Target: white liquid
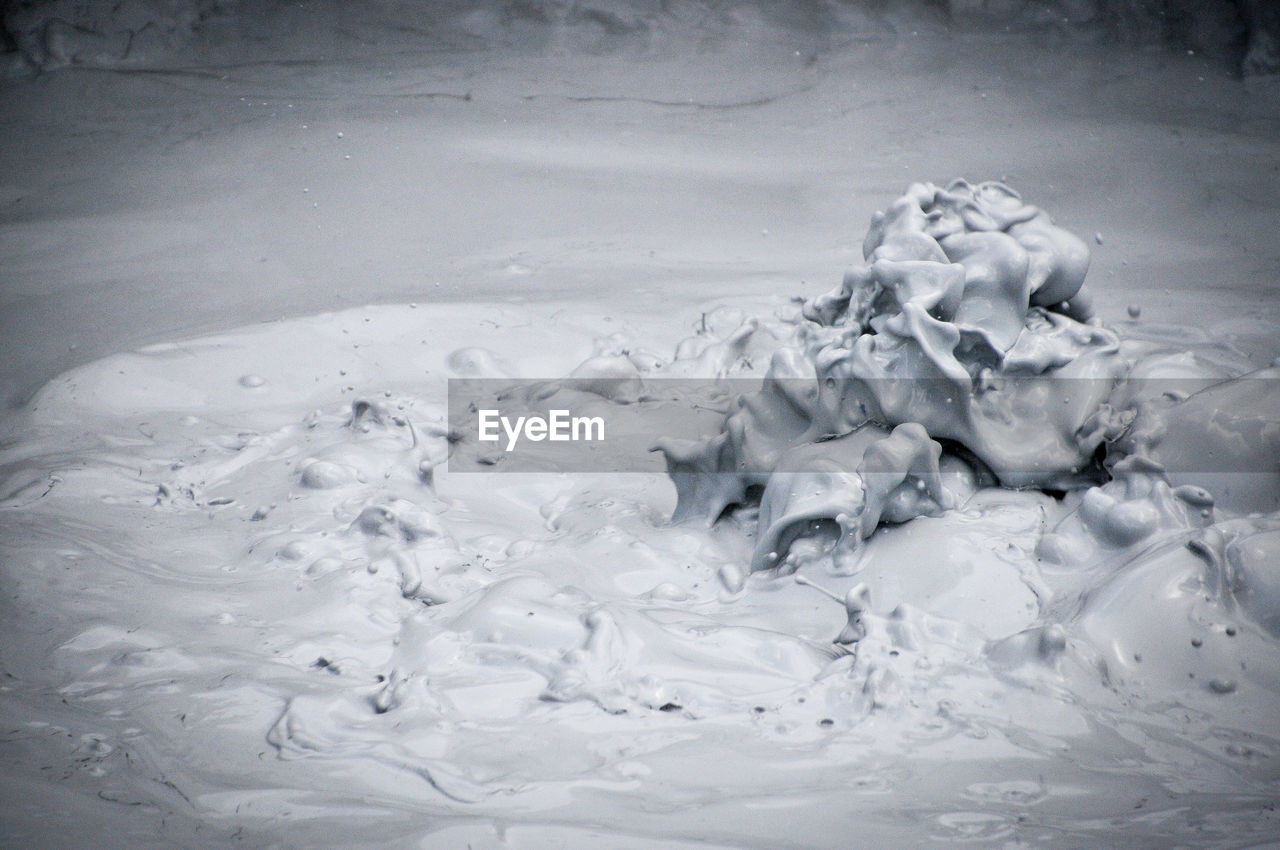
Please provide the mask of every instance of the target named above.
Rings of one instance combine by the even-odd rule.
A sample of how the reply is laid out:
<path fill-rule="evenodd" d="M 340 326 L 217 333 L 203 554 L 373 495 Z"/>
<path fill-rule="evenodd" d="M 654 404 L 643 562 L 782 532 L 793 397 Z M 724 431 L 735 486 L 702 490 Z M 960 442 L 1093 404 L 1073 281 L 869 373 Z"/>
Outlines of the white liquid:
<path fill-rule="evenodd" d="M 1194 532 L 1190 504 L 1143 476 L 1057 500 L 1036 490 L 981 489 L 944 512 L 875 530 L 840 575 L 833 573 L 821 534 L 794 543 L 795 578 L 750 571 L 755 525 L 749 509 L 711 529 L 669 525 L 676 494 L 664 476 L 452 476 L 442 469 L 445 375 L 509 374 L 541 378 L 571 373 L 610 335 L 664 359 L 701 323 L 717 338 L 831 285 L 865 219 L 849 205 L 883 205 L 909 176 L 1029 171 L 1060 186 L 1050 211 L 1108 235 L 1090 279 L 1113 324 L 1131 302 L 1143 316 L 1119 329 L 1127 345 L 1155 343 L 1231 376 L 1247 369 L 1229 342 L 1265 349 L 1277 338 L 1269 286 L 1271 111 L 1230 80 L 1196 88 L 1193 68 L 1140 87 L 1123 67 L 1104 80 L 973 42 L 976 71 L 928 72 L 929 55 L 883 64 L 880 47 L 760 87 L 754 73 L 717 73 L 708 104 L 782 99 L 756 111 L 656 107 L 680 69 L 612 63 L 465 69 L 425 83 L 406 71 L 386 91 L 477 90 L 474 100 L 415 101 L 393 122 L 379 100 L 351 119 L 326 100 L 294 118 L 281 82 L 253 133 L 208 133 L 163 167 L 105 169 L 96 137 L 80 168 L 129 187 L 103 202 L 53 192 L 48 214 L 9 227 L 5 267 L 13 279 L 80 293 L 117 269 L 138 270 L 130 297 L 82 312 L 67 334 L 98 353 L 140 333 L 137 305 L 172 301 L 240 320 L 318 309 L 371 266 L 386 298 L 447 294 L 474 304 L 356 309 L 114 356 L 64 374 L 4 422 L 0 466 L 1 733 L 0 836 L 18 843 L 257 845 L 500 847 L 912 846 L 954 840 L 1155 847 L 1274 840 L 1278 714 L 1274 515 L 1246 518 L 1216 491 L 1214 529 Z M 5 389 L 66 340 L 11 294 Z M 207 123 L 166 129 L 165 143 L 241 121 L 260 79 L 249 75 Z M 700 370 L 740 369 L 735 350 L 700 337 L 681 349 Z M 308 128 L 357 155 L 338 172 L 292 142 Z M 257 286 L 281 299 L 208 306 L 198 295 Z M 150 113 L 138 107 L 113 155 L 150 136 Z M 171 339 L 195 321 L 177 309 L 145 318 Z M 643 102 L 613 111 L 560 96 L 637 95 Z M 583 308 L 602 281 L 619 282 L 608 317 Z M 743 289 L 777 294 L 773 302 L 692 302 Z M 62 185 L 57 151 L 31 179 L 38 190 Z M 1197 445 L 1204 419 L 1188 418 L 1166 445 Z M 843 606 L 798 578 L 840 597 L 864 583 L 870 607 Z M 762 369 L 775 340 L 752 333 L 748 353 Z M 1233 135 L 1192 110 L 1220 104 Z M 540 307 L 488 304 L 516 288 Z M 138 76 L 145 105 L 170 81 Z M 346 105 L 381 90 L 360 76 Z M 190 94 L 176 102 L 201 116 L 208 102 Z M 148 215 L 121 215 L 115 196 L 133 201 Z M 565 233 L 586 239 L 564 259 Z M 352 416 L 356 398 L 383 410 Z M 55 93 L 80 77 L 46 78 Z M 1027 70 L 1027 96 L 1009 82 Z M 591 130 L 565 141 L 562 126 Z"/>
<path fill-rule="evenodd" d="M 568 373 L 606 331 L 671 349 L 671 330 L 660 322 L 480 305 L 454 308 L 365 308 L 111 358 L 71 372 L 42 391 L 4 455 L 3 549 L 21 646 L 20 685 L 4 692 L 30 719 L 13 733 L 33 742 L 56 741 L 67 778 L 59 791 L 130 803 L 124 824 L 169 817 L 181 829 L 342 842 L 416 834 L 429 846 L 540 846 L 550 839 L 621 846 L 706 840 L 727 846 L 841 846 L 851 832 L 892 842 L 1043 837 L 1084 841 L 1183 833 L 1193 821 L 1212 833 L 1263 837 L 1271 828 L 1257 801 L 1273 787 L 1280 667 L 1274 636 L 1276 532 L 1237 545 L 1235 559 L 1264 574 L 1240 603 L 1176 534 L 1147 541 L 1083 568 L 1042 563 L 1036 546 L 1072 507 L 1033 491 L 981 490 L 959 508 L 878 531 L 865 544 L 858 579 L 872 590 L 856 658 L 834 640 L 846 625 L 843 607 L 792 578 L 742 574 L 752 546 L 748 525 L 670 526 L 673 489 L 661 476 L 547 476 L 421 475 L 444 455 L 442 380 L 464 344 L 536 375 Z M 854 583 L 815 555 L 799 574 L 839 595 Z M 562 341 L 553 354 L 536 344 L 548 333 Z M 1242 523 L 1275 529 L 1273 518 Z"/>

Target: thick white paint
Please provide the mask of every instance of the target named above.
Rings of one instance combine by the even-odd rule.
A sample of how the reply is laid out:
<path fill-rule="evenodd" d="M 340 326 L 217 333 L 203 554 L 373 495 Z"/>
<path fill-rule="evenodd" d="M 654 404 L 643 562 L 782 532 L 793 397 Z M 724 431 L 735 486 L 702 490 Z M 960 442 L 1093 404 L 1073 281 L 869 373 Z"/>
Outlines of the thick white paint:
<path fill-rule="evenodd" d="M 669 524 L 675 491 L 662 476 L 458 476 L 443 470 L 446 376 L 560 377 L 599 358 L 699 375 L 766 367 L 796 310 L 787 297 L 824 292 L 856 258 L 860 224 L 913 178 L 1002 173 L 1074 230 L 1106 233 L 1090 274 L 1101 316 L 1126 341 L 1228 376 L 1270 364 L 1277 335 L 1266 251 L 1272 242 L 1274 111 L 1224 79 L 1191 89 L 1203 68 L 1112 57 L 1105 69 L 963 42 L 945 75 L 926 65 L 946 53 L 862 45 L 871 55 L 828 59 L 813 90 L 804 68 L 692 69 L 679 80 L 732 97 L 792 91 L 782 103 L 744 110 L 684 112 L 648 105 L 524 101 L 523 94 L 664 94 L 671 64 L 598 62 L 596 75 L 545 60 L 428 74 L 430 84 L 474 82 L 474 100 L 405 108 L 403 119 L 368 105 L 372 75 L 347 70 L 302 120 L 285 113 L 296 81 L 245 71 L 230 92 L 272 84 L 272 117 L 248 113 L 209 81 L 166 102 L 219 110 L 190 142 L 146 127 L 153 81 L 134 77 L 104 87 L 125 109 L 123 141 L 78 149 L 63 173 L 48 150 L 6 154 L 38 190 L 38 212 L 5 220 L 7 387 L 80 361 L 5 420 L 0 460 L 0 561 L 3 565 L 4 829 L 18 841 L 225 843 L 509 847 L 922 845 L 959 839 L 1140 846 L 1258 842 L 1273 838 L 1280 721 L 1276 519 L 1217 502 L 1206 530 L 1194 495 L 1140 469 L 1058 501 L 1036 490 L 977 489 L 963 471 L 940 462 L 940 481 L 965 496 L 953 508 L 870 533 L 850 562 L 832 565 L 821 533 L 792 545 L 793 577 L 750 571 L 756 521 L 748 509 L 711 528 Z M 397 296 L 421 302 L 274 322 L 87 362 L 62 350 L 100 320 L 95 356 L 202 328 Z M 4 96 L 76 109 L 73 73 Z M 1201 445 L 1204 417 L 1173 417 L 1168 449 Z M 93 301 L 115 268 L 127 298 Z M 424 83 L 417 69 L 395 68 L 393 84 Z M 1139 87 L 1123 74 L 1127 63 L 1157 80 Z M 577 126 L 568 154 L 545 153 Z M 1141 321 L 1121 321 L 1128 303 L 1141 303 Z M 380 280 L 364 288 L 360 256 Z"/>

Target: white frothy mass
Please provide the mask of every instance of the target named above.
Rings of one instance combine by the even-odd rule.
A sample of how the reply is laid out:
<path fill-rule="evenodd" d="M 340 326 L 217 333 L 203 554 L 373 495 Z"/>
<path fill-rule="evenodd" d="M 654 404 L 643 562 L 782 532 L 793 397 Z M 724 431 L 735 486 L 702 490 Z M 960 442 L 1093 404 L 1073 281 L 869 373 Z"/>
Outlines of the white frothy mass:
<path fill-rule="evenodd" d="M 41 391 L 0 453 L 0 537 L 10 606 L 49 608 L 54 625 L 33 635 L 3 699 L 34 719 L 10 735 L 64 750 L 69 791 L 188 823 L 190 842 L 281 837 L 300 843 L 499 847 L 544 845 L 822 847 L 952 841 L 1223 845 L 1273 839 L 1280 744 L 1280 527 L 1274 396 L 1256 390 L 1270 379 L 1229 348 L 1156 333 L 1139 340 L 1088 318 L 1080 297 L 1086 246 L 1001 185 L 916 186 L 873 223 L 865 266 L 833 293 L 805 303 L 712 303 L 688 340 L 668 318 L 506 305 L 361 308 L 112 357 L 70 372 Z M 679 494 L 659 475 L 451 475 L 444 379 L 455 376 L 720 377 L 762 373 L 767 389 L 726 411 L 726 437 L 669 450 Z M 1243 457 L 1258 471 L 1178 480 L 1184 454 L 1219 450 Z M 999 382 L 1022 373 L 1070 378 L 1030 402 Z M 953 393 L 894 396 L 892 378 L 941 376 Z M 1151 396 L 1142 381 L 1174 377 L 1208 385 L 1190 397 Z M 751 476 L 732 471 L 752 452 Z"/>

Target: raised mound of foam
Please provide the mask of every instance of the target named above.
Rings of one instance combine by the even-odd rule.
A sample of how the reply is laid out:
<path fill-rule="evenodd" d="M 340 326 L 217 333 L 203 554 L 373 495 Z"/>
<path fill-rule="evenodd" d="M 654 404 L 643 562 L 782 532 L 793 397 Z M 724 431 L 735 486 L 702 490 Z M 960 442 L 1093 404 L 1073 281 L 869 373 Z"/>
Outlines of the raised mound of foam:
<path fill-rule="evenodd" d="M 839 562 L 851 562 L 860 544 L 882 523 L 898 523 L 958 506 L 976 481 L 994 480 L 1005 486 L 1080 493 L 1115 476 L 1124 487 L 1087 490 L 1080 521 L 1103 539 L 1130 544 L 1151 534 L 1164 516 L 1201 526 L 1212 516 L 1215 489 L 1236 509 L 1274 510 L 1280 482 L 1273 458 L 1280 443 L 1275 404 L 1240 404 L 1266 386 L 1267 372 L 1238 377 L 1170 363 L 1168 355 L 1121 342 L 1116 333 L 1092 319 L 1083 285 L 1090 257 L 1086 245 L 1004 184 L 955 182 L 945 188 L 918 183 L 873 219 L 863 246 L 866 263 L 848 272 L 837 290 L 807 301 L 788 344 L 775 352 L 762 390 L 741 398 L 726 416 L 722 432 L 704 443 L 670 440 L 659 443 L 680 496 L 675 518 L 716 520 L 727 508 L 760 499 L 760 524 L 752 570 L 778 567 L 797 537 L 832 524 L 839 531 L 831 554 Z M 1165 471 L 1212 485 L 1208 489 L 1189 482 L 1170 490 Z M 1136 490 L 1132 482 L 1143 475 L 1160 479 Z M 1168 492 L 1156 501 L 1184 506 L 1159 510 L 1150 498 Z"/>

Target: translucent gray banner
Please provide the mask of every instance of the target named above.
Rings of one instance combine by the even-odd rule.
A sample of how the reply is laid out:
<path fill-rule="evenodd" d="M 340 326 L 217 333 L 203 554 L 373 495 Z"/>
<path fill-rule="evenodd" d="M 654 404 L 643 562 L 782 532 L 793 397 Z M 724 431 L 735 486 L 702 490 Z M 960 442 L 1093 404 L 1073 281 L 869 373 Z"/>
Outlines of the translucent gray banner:
<path fill-rule="evenodd" d="M 1155 378 L 1122 380 L 1003 376 L 966 379 L 923 378 L 881 381 L 829 378 L 761 379 L 570 378 L 539 381 L 511 379 L 451 379 L 447 387 L 451 441 L 448 472 L 570 472 L 615 473 L 666 471 L 665 459 L 653 447 L 659 442 L 706 441 L 725 431 L 726 415 L 735 412 L 732 439 L 766 446 L 770 451 L 737 453 L 733 473 L 806 472 L 805 463 L 820 463 L 822 471 L 831 471 L 831 458 L 820 452 L 786 452 L 786 447 L 836 438 L 866 422 L 886 428 L 916 420 L 948 449 L 981 457 L 984 448 L 971 442 L 1018 441 L 1056 428 L 1064 442 L 1082 445 L 1097 462 L 1138 453 L 1177 473 L 1280 473 L 1280 387 L 1273 378 L 1207 379 Z M 1028 472 L 1043 472 L 1039 457 L 1025 460 Z"/>

